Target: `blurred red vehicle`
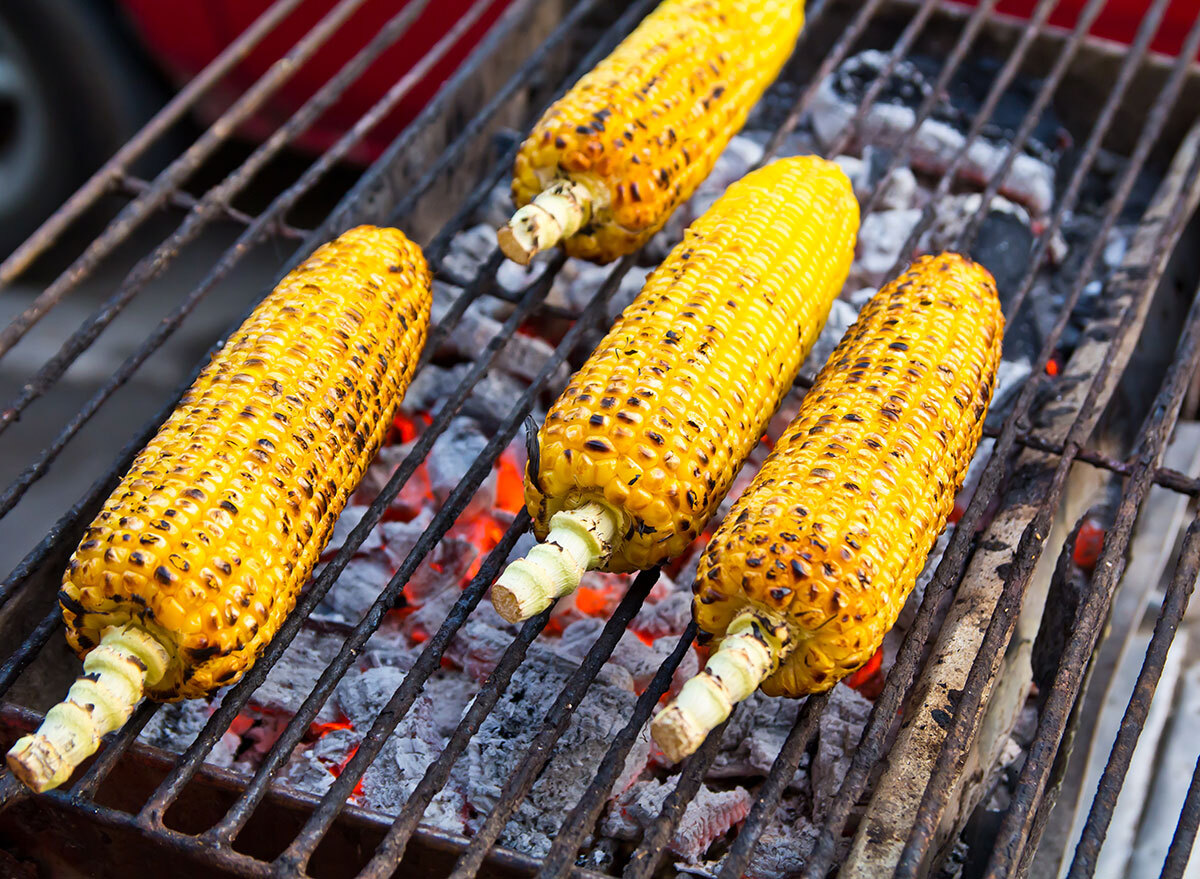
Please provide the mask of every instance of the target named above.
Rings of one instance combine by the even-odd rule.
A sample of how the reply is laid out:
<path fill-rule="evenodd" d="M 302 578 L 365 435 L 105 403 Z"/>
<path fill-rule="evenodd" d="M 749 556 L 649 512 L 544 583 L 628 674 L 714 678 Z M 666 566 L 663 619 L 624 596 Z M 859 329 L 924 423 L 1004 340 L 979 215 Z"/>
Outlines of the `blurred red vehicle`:
<path fill-rule="evenodd" d="M 0 260 L 133 134 L 175 88 L 190 79 L 270 6 L 274 0 L 0 0 Z M 409 31 L 364 72 L 331 108 L 295 142 L 300 149 L 321 153 L 358 119 L 455 24 L 475 0 L 435 0 L 421 14 Z M 259 141 L 275 130 L 412 0 L 364 0 L 337 31 L 276 93 L 240 134 Z M 337 0 L 304 0 L 214 89 L 199 111 L 202 122 L 210 122 L 337 5 Z M 365 163 L 378 155 L 464 59 L 512 0 L 492 0 L 478 23 L 469 30 L 393 112 L 374 129 L 350 158 Z"/>
<path fill-rule="evenodd" d="M 176 83 L 185 82 L 202 69 L 272 4 L 271 0 L 117 0 L 147 50 Z M 429 5 L 400 40 L 387 50 L 299 140 L 300 146 L 319 153 L 354 124 L 474 4 L 475 0 L 440 0 Z M 413 0 L 365 0 L 333 37 L 277 92 L 265 112 L 252 122 L 246 134 L 255 139 L 265 138 L 327 81 L 391 19 Z M 337 5 L 335 0 L 305 0 L 236 67 L 207 109 L 215 115 L 256 81 Z M 469 53 L 512 0 L 494 0 L 481 19 L 409 94 L 397 109 L 368 136 L 354 158 L 365 162 L 376 157 L 416 114 Z"/>

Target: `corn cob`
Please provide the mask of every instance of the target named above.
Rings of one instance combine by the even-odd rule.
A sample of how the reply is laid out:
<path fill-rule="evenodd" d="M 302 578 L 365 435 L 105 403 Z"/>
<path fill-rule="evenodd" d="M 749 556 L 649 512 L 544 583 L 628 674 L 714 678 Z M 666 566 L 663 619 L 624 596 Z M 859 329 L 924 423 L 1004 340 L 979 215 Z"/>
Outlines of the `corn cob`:
<path fill-rule="evenodd" d="M 870 659 L 893 624 L 951 510 L 980 437 L 999 364 L 1003 322 L 993 280 L 985 269 L 954 253 L 921 258 L 866 305 L 824 367 L 798 413 L 747 490 L 734 505 L 706 549 L 695 577 L 693 611 L 700 630 L 718 637 L 716 653 L 651 725 L 654 738 L 673 761 L 692 753 L 733 707 L 760 686 L 765 694 L 797 697 L 826 690 Z"/>
<path fill-rule="evenodd" d="M 575 588 L 586 569 L 624 572 L 649 568 L 681 552 L 699 535 L 774 413 L 820 331 L 850 268 L 857 231 L 858 207 L 848 180 L 836 165 L 816 157 L 796 157 L 775 162 L 737 182 L 686 231 L 684 239 L 655 272 L 548 413 L 526 475 L 526 502 L 542 544 L 508 568 L 492 590 L 493 604 L 509 620 L 527 619 Z"/>
<path fill-rule="evenodd" d="M 359 227 L 319 249 L 280 283 L 204 370 L 113 492 L 70 560 L 59 596 L 70 645 L 84 660 L 84 671 L 64 701 L 49 711 L 38 733 L 20 739 L 7 756 L 10 767 L 29 787 L 41 791 L 61 784 L 109 731 L 120 728 L 144 694 L 163 701 L 202 696 L 241 678 L 290 612 L 348 498 L 380 444 L 415 369 L 426 334 L 431 298 L 431 275 L 420 249 L 397 230 Z"/>
<path fill-rule="evenodd" d="M 568 255 L 605 263 L 636 250 L 651 237 L 709 173 L 728 141 L 742 126 L 752 106 L 777 75 L 796 43 L 804 20 L 803 0 L 665 0 L 623 43 L 547 111 L 523 145 L 515 161 L 512 191 L 518 210 L 509 224 L 499 230 L 500 245 L 510 258 L 522 264 L 564 239 Z"/>

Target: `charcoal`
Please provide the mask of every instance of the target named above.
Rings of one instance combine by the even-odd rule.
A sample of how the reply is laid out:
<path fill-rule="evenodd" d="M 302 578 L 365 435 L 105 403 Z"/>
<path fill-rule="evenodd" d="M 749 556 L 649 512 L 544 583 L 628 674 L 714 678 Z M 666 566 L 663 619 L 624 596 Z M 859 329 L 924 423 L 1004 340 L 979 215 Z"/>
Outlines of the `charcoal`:
<path fill-rule="evenodd" d="M 992 209 L 985 216 L 969 252 L 970 256 L 989 270 L 995 279 L 1002 302 L 1006 304 L 1016 295 L 1019 286 L 1028 268 L 1034 237 L 1032 230 L 1014 213 Z"/>
<path fill-rule="evenodd" d="M 640 731 L 627 755 L 622 771 L 615 781 L 609 795 L 610 800 L 619 797 L 635 783 L 647 768 L 650 762 L 651 753 L 658 748 L 651 738 L 648 723 Z"/>
<path fill-rule="evenodd" d="M 302 628 L 253 696 L 254 704 L 269 711 L 293 714 L 308 695 L 316 681 L 340 650 L 343 640 L 339 637 Z M 317 717 L 318 721 L 334 720 L 332 709 L 327 702 Z"/>
<path fill-rule="evenodd" d="M 322 558 L 331 558 L 344 546 L 352 531 L 358 526 L 368 509 L 368 505 L 352 504 L 346 507 L 335 523 L 329 540 L 322 554 Z M 356 554 L 364 554 L 380 547 L 382 542 L 381 537 L 377 529 L 372 529 L 356 550 Z"/>
<path fill-rule="evenodd" d="M 192 744 L 211 716 L 214 707 L 209 700 L 188 700 L 161 705 L 139 735 L 139 742 L 173 753 L 180 753 Z M 208 764 L 226 767 L 231 765 L 241 744 L 240 738 L 227 732 L 217 743 L 205 760 Z M 221 697 L 219 693 L 211 698 L 213 703 Z"/>
<path fill-rule="evenodd" d="M 450 494 L 462 480 L 486 446 L 488 441 L 474 420 L 461 416 L 453 419 L 447 429 L 435 442 L 426 461 L 426 469 L 434 496 L 439 504 L 444 504 Z M 480 498 L 476 509 L 468 508 L 473 513 L 484 512 L 494 506 L 494 493 L 492 499 Z"/>
<path fill-rule="evenodd" d="M 869 164 L 862 159 L 849 155 L 844 154 L 836 156 L 833 160 L 845 174 L 851 183 L 855 195 L 859 201 L 865 203 L 870 197 L 872 188 Z"/>
<path fill-rule="evenodd" d="M 819 834 L 819 829 L 808 820 L 808 804 L 803 797 L 789 797 L 785 796 L 763 829 L 744 875 L 748 879 L 775 879 L 799 873 L 803 868 Z M 846 846 L 848 839 L 840 844 Z"/>
<path fill-rule="evenodd" d="M 405 673 L 396 668 L 381 667 L 364 671 L 350 670 L 337 687 L 333 698 L 342 714 L 359 730 L 365 734 L 377 715 L 404 679 Z"/>
<path fill-rule="evenodd" d="M 851 125 L 864 94 L 890 60 L 885 52 L 870 50 L 851 57 L 819 84 L 812 106 L 812 124 L 820 142 L 831 145 Z M 855 132 L 860 142 L 890 149 L 898 147 L 916 121 L 916 109 L 931 92 L 932 85 L 916 64 L 904 60 L 895 65 L 876 101 L 871 106 Z M 926 173 L 941 175 L 964 147 L 973 116 L 971 109 L 941 98 L 930 117 L 921 124 L 909 145 L 911 166 Z M 1046 214 L 1053 205 L 1055 190 L 1055 153 L 1033 140 L 1017 155 L 1000 188 L 1001 194 L 1027 205 L 1038 214 Z M 967 151 L 959 170 L 960 177 L 982 185 L 1002 168 L 1012 135 L 999 126 L 987 126 Z"/>
<path fill-rule="evenodd" d="M 486 313 L 485 309 L 478 300 L 468 307 L 454 328 L 442 338 L 436 353 L 443 357 L 474 361 L 492 340 L 502 333 L 502 322 Z M 535 378 L 553 354 L 554 348 L 543 339 L 517 332 L 508 337 L 493 361 L 494 367 L 504 371 L 529 383 Z M 555 393 L 564 386 L 570 370 L 561 363 L 547 383 L 550 392 Z M 449 306 L 435 299 L 432 317 L 436 323 L 445 317 Z"/>
<path fill-rule="evenodd" d="M 858 239 L 858 254 L 852 269 L 852 276 L 859 283 L 878 287 L 890 279 L 890 272 L 902 255 L 902 249 L 921 216 L 921 210 L 914 209 L 883 210 L 868 215 L 862 219 Z"/>
<path fill-rule="evenodd" d="M 858 310 L 850 302 L 839 299 L 834 302 L 827 320 L 801 370 L 807 373 L 819 371 L 840 342 L 846 330 L 857 318 Z M 872 217 L 881 215 L 875 214 Z"/>
<path fill-rule="evenodd" d="M 679 590 L 652 604 L 646 603 L 631 622 L 631 628 L 639 633 L 655 639 L 671 636 L 679 637 L 692 619 L 692 597 L 689 591 Z"/>
<path fill-rule="evenodd" d="M 563 818 L 577 802 L 608 747 L 611 739 L 626 723 L 637 697 L 628 690 L 610 683 L 612 676 L 605 666 L 580 703 L 563 735 L 557 741 L 555 753 L 527 798 L 520 804 L 501 836 L 500 843 L 538 858 L 546 854 Z M 474 832 L 497 801 L 504 783 L 522 760 L 545 715 L 577 664 L 535 643 L 495 707 L 469 745 L 466 755 L 455 767 L 456 783 L 467 791 L 467 803 L 472 812 L 467 829 Z"/>
<path fill-rule="evenodd" d="M 461 231 L 453 237 L 442 264 L 455 275 L 465 280 L 473 279 L 488 258 L 497 248 L 496 227 L 481 223 Z"/>
<path fill-rule="evenodd" d="M 511 562 L 525 557 L 529 552 L 538 542 L 535 534 L 531 531 L 527 531 L 518 538 L 508 556 L 505 563 L 506 565 Z"/>
<path fill-rule="evenodd" d="M 625 631 L 614 650 L 610 662 L 620 666 L 628 671 L 632 679 L 636 691 L 640 693 L 644 690 L 666 657 L 664 653 L 645 643 L 631 631 Z"/>
<path fill-rule="evenodd" d="M 363 738 L 359 731 L 338 729 L 330 731 L 309 745 L 300 745 L 295 749 L 280 776 L 280 780 L 288 786 L 319 796 L 324 794 L 330 787 L 352 752 Z"/>
<path fill-rule="evenodd" d="M 612 265 L 603 266 L 580 260 L 567 261 L 557 277 L 547 298 L 547 303 L 577 314 L 587 307 L 614 269 Z M 651 269 L 647 267 L 634 266 L 622 277 L 617 289 L 610 296 L 606 306 L 610 324 L 629 305 L 641 290 Z"/>
<path fill-rule="evenodd" d="M 383 551 L 376 548 L 368 554 L 352 557 L 329 591 L 313 611 L 313 618 L 353 624 L 357 623 L 379 595 L 391 578 L 394 568 Z M 381 529 L 377 527 L 371 534 L 378 535 Z"/>
<path fill-rule="evenodd" d="M 909 168 L 901 166 L 895 169 L 882 184 L 882 190 L 879 202 L 880 208 L 886 210 L 902 210 L 912 208 L 915 204 L 918 191 L 918 184 L 915 176 Z"/>
<path fill-rule="evenodd" d="M 436 414 L 442 402 L 454 393 L 472 367 L 470 363 L 460 363 L 446 369 L 434 364 L 428 364 L 419 370 L 406 392 L 402 408 L 406 413 L 413 414 L 427 412 L 432 415 Z"/>
<path fill-rule="evenodd" d="M 388 563 L 394 570 L 400 566 L 411 552 L 417 542 L 432 520 L 432 514 L 428 513 L 408 522 L 398 521 L 383 521 L 377 527 L 382 539 L 383 551 Z"/>
<path fill-rule="evenodd" d="M 581 662 L 604 627 L 604 620 L 594 617 L 584 617 L 568 624 L 564 629 L 561 637 L 554 648 L 559 654 L 577 662 Z"/>
<path fill-rule="evenodd" d="M 840 685 L 833 688 L 830 699 L 818 722 L 818 745 L 810 770 L 812 782 L 813 818 L 818 821 L 823 819 L 844 778 L 854 751 L 857 746 L 872 704 L 848 686 Z"/>
<path fill-rule="evenodd" d="M 477 618 L 478 614 L 472 615 L 448 645 L 445 654 L 445 659 L 463 670 L 467 676 L 477 682 L 482 683 L 490 673 L 513 640 L 513 636 L 510 632 L 499 629 Z"/>
<path fill-rule="evenodd" d="M 702 784 L 696 795 L 688 805 L 667 847 L 672 852 L 690 862 L 698 860 L 713 842 L 746 817 L 752 804 L 752 796 L 740 786 L 729 791 L 715 791 Z M 635 783 L 615 801 L 601 824 L 601 832 L 616 839 L 638 840 L 658 816 L 667 797 L 675 787 L 674 783 L 650 779 Z"/>
<path fill-rule="evenodd" d="M 802 704 L 801 700 L 766 696 L 756 691 L 735 713 L 722 740 L 723 746 L 707 775 L 711 779 L 765 777 L 794 725 Z M 807 762 L 806 756 L 789 787 L 804 787 L 807 776 L 804 766 Z"/>

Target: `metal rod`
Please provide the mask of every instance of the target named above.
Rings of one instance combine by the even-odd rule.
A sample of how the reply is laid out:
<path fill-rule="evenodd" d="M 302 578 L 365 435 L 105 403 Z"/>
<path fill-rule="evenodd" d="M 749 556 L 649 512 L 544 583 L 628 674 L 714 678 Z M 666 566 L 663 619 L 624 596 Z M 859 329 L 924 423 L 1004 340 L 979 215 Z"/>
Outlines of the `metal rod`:
<path fill-rule="evenodd" d="M 746 871 L 760 836 L 778 805 L 780 798 L 794 777 L 802 757 L 816 733 L 820 717 L 828 703 L 830 696 L 828 692 L 807 697 L 788 736 L 770 769 L 766 780 L 756 795 L 754 803 L 736 838 L 721 868 L 718 879 L 739 879 Z"/>
<path fill-rule="evenodd" d="M 274 156 L 319 118 L 370 65 L 409 29 L 431 0 L 413 0 L 398 13 L 291 117 L 218 185 L 207 192 L 174 233 L 130 270 L 114 294 L 90 315 L 0 413 L 0 435 L 19 417 L 23 411 L 58 381 L 76 359 L 146 286 L 164 273 L 185 246 L 189 245 Z M 317 163 L 300 179 L 310 187 L 408 92 L 451 46 L 471 22 L 479 18 L 491 0 L 477 0 L 450 31 L 363 117 Z M 236 263 L 244 252 L 244 241 L 262 234 L 272 220 L 300 197 L 294 186 L 278 198 L 225 254 L 220 265 Z M 5 491 L 0 507 L 0 517 L 7 513 L 32 482 L 43 474 L 54 456 L 45 454 Z M 158 345 L 168 336 L 160 331 Z M 81 412 L 72 422 L 80 421 Z"/>
<path fill-rule="evenodd" d="M 678 777 L 675 788 L 667 797 L 658 816 L 650 827 L 645 830 L 642 841 L 631 858 L 623 874 L 623 879 L 649 879 L 653 876 L 684 813 L 699 789 L 720 748 L 721 740 L 730 721 L 744 706 L 739 702 L 729 718 L 709 734 L 705 741 L 686 763 Z"/>
<path fill-rule="evenodd" d="M 1140 671 L 1094 797 L 1068 873 L 1068 879 L 1093 875 L 1098 857 L 1135 749 L 1149 712 L 1168 653 L 1187 608 L 1200 571 L 1200 518 L 1193 521 L 1186 534 L 1174 576 L 1168 588 Z"/>
<path fill-rule="evenodd" d="M 579 666 L 572 674 L 552 705 L 518 767 L 508 778 L 499 798 L 451 873 L 450 879 L 469 879 L 477 873 L 487 853 L 496 842 L 513 812 L 532 789 L 541 772 L 555 753 L 554 744 L 566 730 L 574 711 L 582 702 L 588 690 L 658 579 L 660 570 L 653 568 L 638 575 Z"/>
<path fill-rule="evenodd" d="M 0 291 L 7 287 L 25 271 L 31 263 L 57 241 L 65 230 L 109 191 L 115 181 L 126 174 L 129 168 L 150 146 L 194 108 L 198 100 L 239 63 L 300 4 L 301 0 L 277 0 L 272 5 L 178 92 L 125 144 L 23 243 L 0 264 Z"/>
<path fill-rule="evenodd" d="M 165 203 L 167 199 L 238 127 L 252 116 L 341 26 L 365 0 L 342 0 L 283 57 L 279 60 L 249 89 L 190 147 L 155 178 L 151 190 L 130 203 L 64 272 L 6 327 L 0 333 L 0 357 L 4 356 L 22 337 L 72 289 L 85 278 L 120 244 L 151 215 Z"/>
<path fill-rule="evenodd" d="M 1013 793 L 1013 797 L 1001 825 L 986 876 L 1000 877 L 1019 859 L 1035 805 L 1041 794 L 1079 685 L 1077 669 L 1082 668 L 1090 654 L 1104 622 L 1113 590 L 1124 568 L 1124 555 L 1138 511 L 1151 484 L 1150 476 L 1164 450 L 1189 383 L 1200 362 L 1200 290 L 1197 290 L 1185 331 L 1176 352 L 1176 357 L 1142 429 L 1137 456 L 1140 465 L 1127 482 L 1112 528 L 1107 534 L 1091 585 L 1078 612 L 1055 679 L 1043 706 L 1037 731 Z"/>
<path fill-rule="evenodd" d="M 1033 379 L 1026 382 L 1001 431 L 972 500 L 961 519 L 925 595 L 917 615 L 904 639 L 883 690 L 875 702 L 843 783 L 828 810 L 826 819 L 803 874 L 808 879 L 820 879 L 829 870 L 836 850 L 835 845 L 855 803 L 866 789 L 871 770 L 882 756 L 885 739 L 922 656 L 924 646 L 932 632 L 938 606 L 961 577 L 971 552 L 973 536 L 1002 484 L 1018 426 L 1024 427 L 1028 409 L 1037 396 L 1044 367 L 1052 354 L 1083 289 L 1083 282 L 1074 287 L 1048 336 L 1033 369 Z M 1105 218 L 1116 219 L 1153 144 L 1158 136 L 1178 93 L 1168 83 L 1153 105 L 1142 136 L 1109 203 Z M 1171 76 L 1186 68 L 1186 60 L 1175 66 Z"/>
<path fill-rule="evenodd" d="M 692 646 L 697 632 L 697 625 L 690 621 L 672 652 L 657 670 L 649 685 L 639 698 L 628 723 L 614 738 L 589 785 L 571 811 L 564 820 L 538 875 L 538 879 L 559 879 L 569 873 L 585 838 L 589 835 L 606 803 L 613 786 L 623 770 L 628 755 L 658 702 L 670 686 L 675 672 Z"/>
<path fill-rule="evenodd" d="M 1159 879 L 1182 879 L 1189 860 L 1200 823 L 1200 757 L 1197 763 L 1171 843 Z"/>

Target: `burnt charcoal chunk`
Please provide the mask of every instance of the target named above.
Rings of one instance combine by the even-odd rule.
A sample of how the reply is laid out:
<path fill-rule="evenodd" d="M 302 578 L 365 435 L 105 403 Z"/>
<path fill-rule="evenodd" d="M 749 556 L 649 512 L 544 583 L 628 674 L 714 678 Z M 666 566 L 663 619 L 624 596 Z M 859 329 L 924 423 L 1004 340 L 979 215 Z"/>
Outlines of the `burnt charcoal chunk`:
<path fill-rule="evenodd" d="M 968 255 L 990 271 L 995 279 L 1002 303 L 1007 304 L 1018 288 L 1025 273 L 1029 267 L 1029 258 L 1035 238 L 1029 226 L 1013 213 L 1008 211 L 990 210 L 984 219 Z"/>

